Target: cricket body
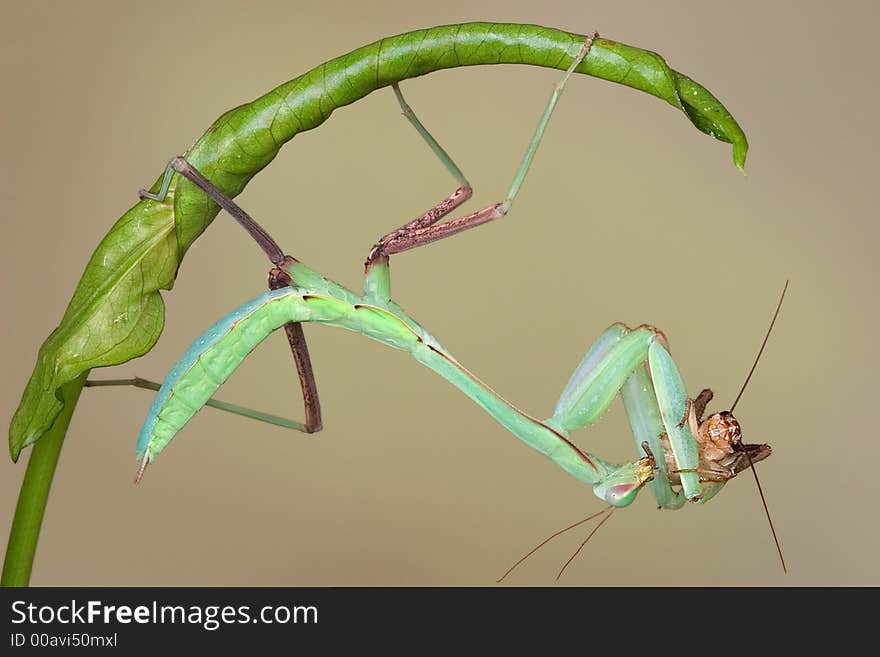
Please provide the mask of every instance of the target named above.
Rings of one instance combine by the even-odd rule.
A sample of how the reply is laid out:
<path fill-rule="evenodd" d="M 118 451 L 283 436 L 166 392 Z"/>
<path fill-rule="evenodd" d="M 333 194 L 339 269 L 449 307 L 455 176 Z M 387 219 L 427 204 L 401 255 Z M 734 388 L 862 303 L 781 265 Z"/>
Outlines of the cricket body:
<path fill-rule="evenodd" d="M 744 444 L 741 439 L 742 433 L 739 423 L 730 411 L 717 412 L 702 421 L 693 411 L 688 416 L 689 425 L 699 445 L 700 451 L 700 473 L 703 480 L 723 483 L 753 464 L 768 457 L 771 453 L 770 445 Z"/>
<path fill-rule="evenodd" d="M 170 371 L 156 397 L 137 441 L 138 479 L 200 407 L 213 402 L 212 395 L 261 341 L 278 328 L 285 328 L 303 390 L 306 422 L 286 424 L 309 434 L 322 428 L 320 405 L 302 326 L 305 322 L 344 328 L 408 353 L 463 392 L 514 435 L 579 480 L 592 486 L 593 493 L 612 508 L 629 506 L 647 484 L 662 509 L 680 509 L 686 501 L 704 503 L 717 494 L 724 484 L 744 469 L 770 456 L 769 445 L 743 445 L 739 424 L 729 411 L 702 418 L 713 393 L 706 389 L 690 400 L 662 332 L 648 324 L 632 328 L 617 323 L 602 333 L 570 377 L 551 416 L 541 421 L 510 404 L 459 363 L 443 345 L 391 299 L 390 257 L 506 216 L 525 176 L 553 110 L 569 77 L 589 53 L 597 34 L 589 37 L 555 88 L 504 201 L 462 217 L 446 219 L 447 215 L 470 198 L 472 190 L 464 176 L 407 105 L 396 83 L 393 87 L 403 113 L 460 184 L 456 190 L 436 206 L 380 239 L 367 254 L 363 294 L 356 294 L 283 252 L 263 228 L 183 157 L 173 158 L 157 192 L 141 191 L 141 198 L 166 203 L 181 177 L 194 184 L 237 220 L 264 251 L 273 265 L 269 275 L 270 291 L 234 310 L 201 336 Z M 570 433 L 595 422 L 620 393 L 639 454 L 634 460 L 621 464 L 607 462 L 575 445 Z"/>

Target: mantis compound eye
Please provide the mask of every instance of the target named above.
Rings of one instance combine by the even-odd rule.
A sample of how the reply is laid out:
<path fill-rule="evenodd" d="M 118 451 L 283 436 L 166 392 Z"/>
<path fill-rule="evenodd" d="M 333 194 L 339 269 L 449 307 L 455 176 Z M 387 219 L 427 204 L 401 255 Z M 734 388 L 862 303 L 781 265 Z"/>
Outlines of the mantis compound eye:
<path fill-rule="evenodd" d="M 723 411 L 712 415 L 703 422 L 700 428 L 700 434 L 718 449 L 726 453 L 732 453 L 736 447 L 742 443 L 742 431 L 739 423 L 729 411 Z"/>

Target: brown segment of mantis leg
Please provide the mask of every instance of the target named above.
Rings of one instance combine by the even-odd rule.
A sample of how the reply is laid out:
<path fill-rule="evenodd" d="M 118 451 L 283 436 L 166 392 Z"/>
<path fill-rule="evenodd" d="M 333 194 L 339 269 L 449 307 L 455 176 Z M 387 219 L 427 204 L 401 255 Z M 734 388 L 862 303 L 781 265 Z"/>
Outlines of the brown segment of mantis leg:
<path fill-rule="evenodd" d="M 169 168 L 185 177 L 225 210 L 245 229 L 264 252 L 272 263 L 277 266 L 283 262 L 285 255 L 283 251 L 267 231 L 245 211 L 204 176 L 201 172 L 180 156 L 175 156 L 169 163 Z M 158 196 L 142 190 L 138 191 L 140 198 L 147 198 L 160 201 L 164 199 L 165 182 Z"/>
<path fill-rule="evenodd" d="M 321 411 L 316 382 L 304 333 L 301 323 L 290 322 L 284 325 L 285 332 L 295 363 L 303 397 L 304 407 L 304 424 L 306 433 L 314 433 L 323 429 Z M 295 262 L 291 256 L 285 256 L 283 261 L 269 271 L 269 288 L 273 290 L 289 286 L 292 282 L 290 275 L 285 269 Z"/>
<path fill-rule="evenodd" d="M 416 130 L 438 158 L 458 182 L 459 186 L 452 194 L 419 216 L 381 238 L 373 247 L 367 257 L 364 268 L 369 271 L 373 264 L 391 254 L 412 248 L 428 242 L 417 242 L 405 248 L 390 250 L 393 246 L 408 243 L 409 237 L 433 226 L 440 220 L 471 198 L 473 191 L 464 174 L 448 154 L 424 126 L 404 98 L 399 86 L 396 82 L 392 87 L 403 115 Z"/>
<path fill-rule="evenodd" d="M 408 224 L 382 238 L 372 249 L 367 259 L 366 265 L 367 269 L 382 256 L 388 256 L 416 248 L 503 217 L 507 211 L 501 202 L 467 215 L 434 225 L 431 224 L 409 228 Z"/>
<path fill-rule="evenodd" d="M 382 237 L 372 248 L 367 257 L 364 268 L 369 269 L 373 263 L 382 257 L 405 251 L 442 238 L 454 233 L 449 233 L 426 239 L 422 236 L 436 233 L 449 224 L 462 221 L 468 217 L 451 220 L 436 226 L 438 221 L 467 201 L 472 195 L 472 188 L 468 185 L 463 185 L 458 188 L 448 197 L 421 215 Z M 464 226 L 453 232 L 465 230 L 471 226 Z"/>
<path fill-rule="evenodd" d="M 300 323 L 288 323 L 284 327 L 296 366 L 303 395 L 304 409 L 304 422 L 306 433 L 315 433 L 323 429 L 320 404 L 316 383 L 303 330 Z"/>

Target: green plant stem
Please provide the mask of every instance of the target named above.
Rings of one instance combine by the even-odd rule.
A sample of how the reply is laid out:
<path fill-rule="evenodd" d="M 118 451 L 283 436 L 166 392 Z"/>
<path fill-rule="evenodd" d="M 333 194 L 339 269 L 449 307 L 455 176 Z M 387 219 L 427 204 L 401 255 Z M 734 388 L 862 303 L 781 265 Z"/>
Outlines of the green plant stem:
<path fill-rule="evenodd" d="M 88 373 L 87 371 L 60 389 L 65 406 L 51 428 L 33 447 L 21 488 L 11 528 L 0 584 L 4 587 L 29 585 L 35 553 L 50 489 L 60 453 L 69 424 Z"/>

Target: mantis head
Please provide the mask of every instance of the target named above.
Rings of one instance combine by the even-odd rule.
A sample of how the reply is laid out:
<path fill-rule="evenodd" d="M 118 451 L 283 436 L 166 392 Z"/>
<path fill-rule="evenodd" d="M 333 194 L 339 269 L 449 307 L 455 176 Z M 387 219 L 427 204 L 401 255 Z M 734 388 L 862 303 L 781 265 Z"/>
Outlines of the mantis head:
<path fill-rule="evenodd" d="M 617 468 L 600 483 L 596 484 L 593 489 L 594 493 L 612 507 L 625 507 L 632 503 L 636 498 L 642 486 L 653 478 L 653 473 L 656 466 L 654 458 L 650 451 L 646 450 L 647 456 L 632 463 L 625 464 Z"/>

